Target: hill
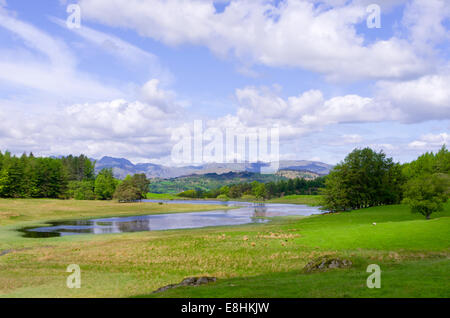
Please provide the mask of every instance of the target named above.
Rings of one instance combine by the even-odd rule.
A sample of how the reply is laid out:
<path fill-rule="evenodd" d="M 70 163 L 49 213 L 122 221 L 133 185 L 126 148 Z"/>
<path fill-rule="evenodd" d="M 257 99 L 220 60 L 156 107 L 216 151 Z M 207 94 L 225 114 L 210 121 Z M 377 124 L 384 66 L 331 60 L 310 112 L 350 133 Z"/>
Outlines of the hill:
<path fill-rule="evenodd" d="M 165 193 L 174 194 L 188 190 L 202 190 L 206 191 L 219 188 L 225 185 L 256 181 L 263 182 L 277 181 L 286 179 L 285 177 L 273 174 L 262 174 L 243 171 L 245 172 L 229 172 L 221 174 L 213 173 L 201 174 L 203 175 L 196 174 L 168 179 L 158 179 L 160 178 L 153 179 L 150 185 L 150 192 L 155 193 Z"/>
<path fill-rule="evenodd" d="M 222 174 L 230 172 L 243 172 L 260 173 L 262 168 L 271 165 L 268 163 L 211 163 L 195 166 L 172 167 L 150 163 L 142 163 L 134 164 L 124 158 L 115 158 L 106 156 L 97 161 L 95 168 L 97 172 L 104 168 L 112 168 L 115 176 L 120 179 L 125 178 L 127 174 L 144 173 L 150 178 L 170 179 L 183 176 L 202 175 L 211 173 Z M 301 160 L 288 160 L 279 162 L 278 171 L 284 170 L 295 171 L 304 171 L 319 175 L 327 175 L 333 166 L 322 162 Z"/>

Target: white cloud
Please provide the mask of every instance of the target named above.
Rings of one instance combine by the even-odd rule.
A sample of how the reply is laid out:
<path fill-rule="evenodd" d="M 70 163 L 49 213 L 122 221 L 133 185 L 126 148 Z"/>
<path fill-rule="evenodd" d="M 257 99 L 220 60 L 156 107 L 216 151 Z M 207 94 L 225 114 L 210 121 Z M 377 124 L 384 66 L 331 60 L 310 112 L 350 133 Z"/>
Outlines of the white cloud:
<path fill-rule="evenodd" d="M 49 95 L 53 95 L 59 98 L 69 99 L 81 96 L 85 99 L 110 98 L 122 95 L 118 89 L 104 85 L 93 78 L 89 75 L 76 70 L 77 59 L 64 42 L 54 38 L 30 24 L 21 21 L 13 17 L 11 13 L 0 9 L 0 26 L 19 38 L 24 44 L 23 48 L 0 50 L 0 81 L 12 86 L 29 89 Z"/>
<path fill-rule="evenodd" d="M 118 58 L 123 62 L 148 72 L 147 77 L 155 77 L 167 83 L 173 81 L 173 76 L 170 71 L 162 67 L 158 57 L 151 53 L 129 43 L 115 36 L 95 30 L 85 25 L 79 28 L 74 28 L 70 29 L 66 27 L 66 22 L 57 18 L 51 17 L 50 20 L 76 34 L 105 52 Z"/>
<path fill-rule="evenodd" d="M 216 12 L 212 1 L 193 1 L 171 0 L 163 1 L 95 0 L 81 0 L 80 4 L 82 8 L 83 17 L 109 25 L 136 30 L 141 35 L 153 38 L 169 45 L 177 45 L 185 43 L 205 46 L 218 55 L 224 57 L 231 54 L 247 64 L 251 62 L 272 66 L 285 66 L 298 67 L 323 73 L 332 79 L 381 78 L 402 78 L 423 73 L 429 68 L 426 61 L 416 54 L 408 42 L 397 37 L 378 41 L 365 46 L 363 36 L 356 32 L 355 24 L 366 22 L 366 3 L 357 2 L 331 8 L 316 6 L 312 2 L 303 0 L 289 0 L 277 4 L 267 1 L 231 1 L 222 13 Z"/>
<path fill-rule="evenodd" d="M 277 92 L 267 88 L 248 87 L 236 90 L 236 95 L 239 106 L 237 113 L 237 118 L 243 123 L 250 126 L 257 126 L 268 125 L 278 123 L 283 129 L 298 133 L 312 131 L 319 129 L 327 125 L 341 123 L 352 123 L 375 122 L 397 119 L 400 115 L 399 111 L 391 108 L 389 104 L 376 102 L 373 98 L 363 97 L 356 95 L 351 95 L 337 96 L 326 100 L 320 90 L 309 90 L 297 96 L 292 96 L 285 99 L 279 96 Z"/>
<path fill-rule="evenodd" d="M 444 133 L 434 134 L 426 134 L 422 136 L 419 140 L 416 140 L 408 144 L 408 147 L 412 149 L 422 150 L 424 151 L 437 150 L 444 145 L 449 145 L 450 143 L 450 134 L 443 132 Z"/>
<path fill-rule="evenodd" d="M 27 116 L 19 110 L 8 112 L 1 107 L 0 112 L 0 150 L 8 149 L 15 152 L 31 151 L 41 155 L 73 154 L 82 153 L 97 158 L 106 154 L 116 156 L 126 156 L 131 159 L 146 158 L 158 158 L 170 154 L 171 144 L 170 137 L 173 128 L 177 127 L 183 122 L 183 108 L 179 106 L 174 93 L 160 88 L 157 80 L 150 80 L 143 88 L 146 93 L 147 101 L 127 101 L 123 99 L 118 99 L 110 101 L 75 104 L 65 108 L 57 113 L 43 111 L 37 114 Z"/>
<path fill-rule="evenodd" d="M 450 119 L 450 75 L 438 74 L 424 76 L 417 79 L 400 82 L 382 82 L 378 83 L 378 89 L 377 98 L 381 101 L 392 104 L 391 109 L 399 109 L 404 114 L 400 116 L 401 121 L 412 122 L 418 122 L 435 119 L 437 120 Z"/>
<path fill-rule="evenodd" d="M 415 0 L 417 1 L 412 1 L 407 4 L 402 21 L 409 31 L 410 42 L 417 48 L 423 51 L 432 52 L 434 45 L 443 42 L 448 42 L 450 39 L 450 31 L 442 24 L 446 19 L 450 18 L 450 7 L 447 0 L 429 0 L 425 1 Z"/>

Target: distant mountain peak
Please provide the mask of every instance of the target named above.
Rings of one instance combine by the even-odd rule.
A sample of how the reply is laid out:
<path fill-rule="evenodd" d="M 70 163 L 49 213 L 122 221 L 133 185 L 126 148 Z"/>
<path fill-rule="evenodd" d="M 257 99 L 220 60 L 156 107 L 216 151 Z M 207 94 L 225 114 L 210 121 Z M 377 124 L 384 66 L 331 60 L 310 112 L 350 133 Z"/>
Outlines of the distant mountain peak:
<path fill-rule="evenodd" d="M 171 167 L 152 163 L 144 163 L 134 164 L 127 159 L 105 156 L 96 162 L 96 171 L 106 168 L 112 168 L 115 176 L 121 179 L 125 178 L 127 174 L 144 173 L 150 178 L 160 178 L 165 179 L 198 174 L 202 175 L 210 173 L 222 174 L 232 172 L 243 172 L 260 173 L 262 167 L 270 166 L 270 163 L 265 163 L 261 162 L 253 163 L 246 162 L 242 163 L 208 163 L 196 166 Z M 314 173 L 320 175 L 327 175 L 333 166 L 322 162 L 302 160 L 283 160 L 279 162 L 278 171 L 284 170 L 299 171 L 304 171 Z"/>

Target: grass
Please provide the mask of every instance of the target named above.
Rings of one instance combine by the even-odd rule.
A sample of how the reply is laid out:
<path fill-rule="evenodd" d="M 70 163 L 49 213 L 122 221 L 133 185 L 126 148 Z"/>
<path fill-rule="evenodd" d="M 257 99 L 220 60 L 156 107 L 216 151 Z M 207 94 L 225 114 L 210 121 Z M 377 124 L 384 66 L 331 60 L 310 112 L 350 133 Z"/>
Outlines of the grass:
<path fill-rule="evenodd" d="M 448 274 L 450 262 L 444 259 L 430 259 L 421 261 L 408 261 L 400 263 L 384 262 L 382 266 L 382 281 L 380 289 L 368 289 L 365 283 L 369 274 L 359 268 L 342 271 L 332 271 L 309 274 L 303 274 L 298 271 L 287 272 L 276 275 L 268 274 L 249 277 L 225 279 L 211 285 L 194 287 L 181 287 L 157 294 L 137 296 L 142 297 L 198 298 L 214 296 L 220 298 L 245 298 L 249 295 L 256 298 L 275 298 L 280 297 L 280 286 L 282 286 L 282 297 L 287 298 L 332 298 L 361 297 L 365 298 L 380 297 L 395 297 L 399 298 L 414 297 L 449 297 L 449 281 L 442 281 Z M 433 283 L 437 280 L 442 282 L 439 284 Z"/>
<path fill-rule="evenodd" d="M 274 203 L 296 204 L 305 204 L 313 206 L 317 206 L 321 205 L 322 195 L 287 195 L 282 197 L 273 199 L 272 199 L 265 202 Z"/>
<path fill-rule="evenodd" d="M 189 212 L 192 211 L 205 211 L 219 208 L 223 210 L 224 206 L 199 204 L 198 205 L 172 204 L 163 204 L 146 202 L 126 203 L 119 203 L 116 201 L 95 201 L 36 199 L 0 199 L 0 226 L 14 224 L 18 222 L 57 219 L 64 219 L 128 215 L 136 215 L 158 213 Z"/>
<path fill-rule="evenodd" d="M 7 297 L 257 297 L 450 297 L 450 263 L 449 259 L 450 233 L 450 204 L 446 204 L 444 212 L 433 214 L 431 220 L 425 220 L 423 216 L 410 213 L 408 207 L 401 205 L 371 208 L 346 213 L 319 215 L 305 218 L 295 217 L 280 217 L 267 224 L 255 224 L 227 227 L 99 235 L 85 235 L 40 239 L 23 239 L 12 229 L 41 219 L 58 218 L 66 205 L 67 201 L 41 200 L 0 200 L 0 215 L 5 218 L 0 225 L 0 250 L 11 249 L 10 253 L 0 256 L 0 296 Z M 331 270 L 327 272 L 305 274 L 301 269 L 311 260 L 323 255 L 333 255 L 349 259 L 353 262 L 352 268 Z M 218 282 L 206 286 L 178 288 L 158 294 L 150 293 L 163 285 L 179 282 L 187 276 L 218 276 Z M 75 263 L 81 265 L 82 289 L 69 289 L 65 286 L 67 265 Z M 382 270 L 382 289 L 367 289 L 367 264 L 379 264 Z M 83 202 L 83 213 L 105 214 L 107 208 L 97 213 L 97 202 Z M 134 213 L 130 204 L 113 211 L 120 213 Z M 16 216 L 23 215 L 32 220 L 25 221 Z M 42 204 L 53 208 L 49 212 Z M 156 205 L 154 210 L 165 207 Z M 35 212 L 41 216 L 32 217 Z"/>
<path fill-rule="evenodd" d="M 147 199 L 156 200 L 180 200 L 185 199 L 185 198 L 177 196 L 177 195 L 165 193 L 147 193 Z"/>
<path fill-rule="evenodd" d="M 322 195 L 287 195 L 285 196 L 264 201 L 264 202 L 269 203 L 299 204 L 304 204 L 313 206 L 317 206 L 321 205 Z M 236 199 L 230 199 L 232 198 L 226 200 L 222 199 L 209 198 L 205 199 L 197 199 L 180 197 L 172 194 L 162 193 L 164 194 L 154 193 L 147 193 L 147 199 L 160 200 L 210 200 L 225 201 L 229 200 L 236 201 L 263 202 L 252 195 L 245 195 L 240 198 Z"/>

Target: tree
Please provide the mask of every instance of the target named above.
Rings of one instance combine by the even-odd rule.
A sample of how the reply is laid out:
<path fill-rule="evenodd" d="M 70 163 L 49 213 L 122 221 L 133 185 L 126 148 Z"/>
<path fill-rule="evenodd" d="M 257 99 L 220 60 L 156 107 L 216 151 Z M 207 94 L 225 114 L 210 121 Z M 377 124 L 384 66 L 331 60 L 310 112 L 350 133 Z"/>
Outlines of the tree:
<path fill-rule="evenodd" d="M 144 173 L 140 173 L 142 174 L 134 174 L 132 178 L 132 182 L 137 189 L 140 197 L 139 199 L 143 199 L 146 198 L 146 195 L 149 191 L 150 179 L 149 181 Z"/>
<path fill-rule="evenodd" d="M 403 202 L 411 207 L 411 211 L 414 213 L 419 213 L 423 215 L 428 219 L 430 219 L 430 215 L 435 212 L 443 211 L 443 205 L 448 199 L 450 195 L 450 178 L 448 174 L 436 173 L 432 175 L 426 174 L 411 179 L 406 183 L 405 188 L 404 198 Z"/>
<path fill-rule="evenodd" d="M 255 185 L 253 189 L 252 189 L 254 194 L 257 199 L 264 199 L 268 198 L 268 193 L 267 191 L 264 183 L 257 183 L 259 184 Z"/>
<path fill-rule="evenodd" d="M 396 203 L 400 202 L 402 189 L 401 188 L 402 182 L 400 165 L 393 162 L 392 158 L 387 158 L 383 152 L 376 152 L 369 148 L 355 149 L 340 163 L 334 167 L 326 179 L 324 193 L 325 201 L 324 208 L 333 211 L 341 211 L 364 208 L 373 206 Z"/>
<path fill-rule="evenodd" d="M 132 177 L 128 175 L 117 187 L 115 190 L 114 195 L 114 199 L 118 200 L 120 202 L 131 202 L 136 201 L 141 199 L 141 193 Z"/>
<path fill-rule="evenodd" d="M 70 181 L 68 187 L 68 195 L 76 200 L 94 200 L 95 198 L 94 187 L 94 181 Z"/>
<path fill-rule="evenodd" d="M 98 174 L 95 180 L 95 195 L 97 199 L 104 200 L 108 200 L 112 199 L 117 186 L 117 182 L 114 178 L 113 173 L 111 168 L 103 168 Z"/>
<path fill-rule="evenodd" d="M 223 195 L 228 197 L 230 189 L 229 186 L 222 186 L 219 191 L 221 196 L 222 195 Z"/>

